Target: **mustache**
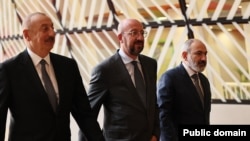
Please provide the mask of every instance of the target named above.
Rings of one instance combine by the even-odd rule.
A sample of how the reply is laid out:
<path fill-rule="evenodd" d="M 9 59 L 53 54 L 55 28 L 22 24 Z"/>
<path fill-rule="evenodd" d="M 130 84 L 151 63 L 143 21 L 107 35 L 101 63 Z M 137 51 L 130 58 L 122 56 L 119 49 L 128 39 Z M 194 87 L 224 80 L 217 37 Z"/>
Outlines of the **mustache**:
<path fill-rule="evenodd" d="M 202 65 L 206 65 L 208 63 L 205 61 L 199 61 L 199 63 L 197 64 Z"/>
<path fill-rule="evenodd" d="M 55 41 L 55 37 L 51 36 L 49 37 L 44 41 L 49 42 L 54 42 Z"/>
<path fill-rule="evenodd" d="M 140 40 L 138 40 L 133 43 L 144 43 L 144 41 Z"/>

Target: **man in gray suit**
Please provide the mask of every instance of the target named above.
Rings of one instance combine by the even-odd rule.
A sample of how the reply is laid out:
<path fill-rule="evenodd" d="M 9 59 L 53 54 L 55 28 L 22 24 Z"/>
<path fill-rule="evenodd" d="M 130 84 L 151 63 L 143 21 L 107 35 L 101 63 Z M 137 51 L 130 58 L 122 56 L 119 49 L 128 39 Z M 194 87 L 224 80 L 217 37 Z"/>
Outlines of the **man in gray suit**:
<path fill-rule="evenodd" d="M 8 109 L 9 109 L 11 117 L 9 131 L 9 141 L 71 141 L 70 122 L 70 112 L 89 141 L 103 141 L 104 139 L 98 123 L 92 112 L 82 81 L 76 62 L 72 59 L 59 55 L 50 52 L 54 45 L 55 39 L 55 33 L 52 21 L 48 16 L 43 13 L 36 12 L 29 15 L 23 20 L 23 37 L 26 44 L 27 48 L 16 56 L 0 64 L 0 141 L 5 141 L 5 128 Z M 43 63 L 38 63 L 42 61 L 42 62 L 46 61 L 45 67 L 52 83 L 50 89 L 48 89 L 49 80 L 43 77 L 45 72 Z M 53 102 L 51 102 L 50 96 L 54 97 Z M 53 90 L 52 94 L 47 90 Z"/>
<path fill-rule="evenodd" d="M 189 39 L 184 43 L 181 54 L 182 56 L 182 61 L 180 65 L 165 72 L 161 77 L 158 83 L 157 92 L 158 102 L 160 110 L 160 115 L 161 141 L 178 141 L 178 127 L 181 125 L 207 125 L 209 124 L 211 105 L 211 96 L 210 85 L 208 80 L 203 73 L 200 73 L 204 70 L 207 63 L 207 57 L 206 59 L 207 51 L 206 46 L 200 40 L 196 39 Z M 200 79 L 197 80 L 201 94 L 195 86 L 196 82 L 193 78 L 193 75 Z"/>
<path fill-rule="evenodd" d="M 104 118 L 103 133 L 106 141 L 157 141 L 159 137 L 159 123 L 158 108 L 156 98 L 156 85 L 157 63 L 155 60 L 144 55 L 140 54 L 144 47 L 144 38 L 147 33 L 144 31 L 143 26 L 138 20 L 132 19 L 125 19 L 118 25 L 118 37 L 120 45 L 120 49 L 112 56 L 102 62 L 93 69 L 88 96 L 91 105 L 97 117 L 102 104 L 104 108 Z M 134 75 L 134 67 L 131 61 L 137 61 L 137 65 L 143 75 L 144 82 L 142 82 L 145 86 L 145 92 L 140 97 L 139 93 L 142 91 L 136 89 Z"/>

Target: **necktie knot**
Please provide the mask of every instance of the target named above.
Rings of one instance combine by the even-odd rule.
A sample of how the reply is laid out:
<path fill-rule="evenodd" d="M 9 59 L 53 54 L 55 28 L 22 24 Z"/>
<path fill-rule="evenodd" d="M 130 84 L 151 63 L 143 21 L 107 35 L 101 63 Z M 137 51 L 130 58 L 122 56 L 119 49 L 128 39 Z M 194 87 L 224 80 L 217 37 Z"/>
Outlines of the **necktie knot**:
<path fill-rule="evenodd" d="M 45 66 L 46 62 L 43 58 L 40 62 L 41 65 L 44 66 Z"/>
<path fill-rule="evenodd" d="M 135 66 L 137 66 L 137 61 L 132 61 L 131 63 Z"/>
<path fill-rule="evenodd" d="M 191 76 L 194 80 L 196 80 L 197 82 L 198 78 L 198 73 L 197 75 L 196 73 Z"/>

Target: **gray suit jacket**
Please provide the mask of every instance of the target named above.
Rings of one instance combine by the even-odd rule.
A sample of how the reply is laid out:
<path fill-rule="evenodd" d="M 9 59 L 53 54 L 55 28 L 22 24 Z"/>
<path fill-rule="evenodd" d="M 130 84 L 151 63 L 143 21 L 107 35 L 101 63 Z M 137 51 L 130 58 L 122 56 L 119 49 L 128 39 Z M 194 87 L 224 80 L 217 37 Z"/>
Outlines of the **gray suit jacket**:
<path fill-rule="evenodd" d="M 83 130 L 90 141 L 100 141 L 103 137 L 98 123 L 93 115 L 82 81 L 76 62 L 74 60 L 58 55 L 51 53 L 50 56 L 54 69 L 59 91 L 59 103 L 56 114 L 53 110 L 51 106 L 47 95 L 31 59 L 26 50 L 25 51 L 5 62 L 0 65 L 0 141 L 4 141 L 5 128 L 6 122 L 7 110 L 9 109 L 11 113 L 11 116 L 9 132 L 9 141 L 70 141 L 71 137 L 70 126 L 70 113 L 72 114 L 81 129 Z"/>
<path fill-rule="evenodd" d="M 94 68 L 92 73 L 92 77 L 90 83 L 90 88 L 88 94 L 91 106 L 94 110 L 97 117 L 101 106 L 103 103 L 104 109 L 104 121 L 103 132 L 104 136 L 107 141 L 149 141 L 152 135 L 159 137 L 159 123 L 158 108 L 156 98 L 156 82 L 157 64 L 155 60 L 140 54 L 139 59 L 141 63 L 146 83 L 146 95 L 147 103 L 146 108 L 142 103 L 134 85 L 128 72 L 120 56 L 117 51 L 117 53 L 104 61 Z"/>

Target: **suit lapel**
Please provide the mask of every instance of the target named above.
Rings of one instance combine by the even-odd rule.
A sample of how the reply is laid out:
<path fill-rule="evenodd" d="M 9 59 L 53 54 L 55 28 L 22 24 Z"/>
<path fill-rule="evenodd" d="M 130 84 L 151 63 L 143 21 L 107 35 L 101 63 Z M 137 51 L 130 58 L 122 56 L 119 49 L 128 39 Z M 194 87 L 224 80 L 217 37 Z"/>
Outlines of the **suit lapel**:
<path fill-rule="evenodd" d="M 129 74 L 127 69 L 120 56 L 117 52 L 114 56 L 114 61 L 116 64 L 115 66 L 118 68 L 114 68 L 118 71 L 118 74 L 122 74 L 120 76 L 122 77 L 121 80 L 126 82 L 123 83 L 126 84 L 129 90 L 130 90 L 130 94 L 129 92 L 128 95 L 132 95 L 130 96 L 135 97 L 136 101 L 139 101 L 141 103 L 142 107 L 146 107 L 142 105 L 144 105 L 140 98 L 139 94 L 138 94 L 136 89 L 131 78 L 130 74 Z M 122 66 L 124 67 L 121 67 Z"/>
<path fill-rule="evenodd" d="M 208 88 L 206 84 L 206 80 L 200 75 L 202 74 L 199 74 L 200 78 L 199 76 L 201 83 L 204 95 L 204 110 L 206 108 L 207 102 L 210 95 L 208 95 L 210 94 L 206 92 L 211 91 L 206 88 Z"/>
<path fill-rule="evenodd" d="M 26 76 L 26 78 L 30 80 L 30 84 L 34 85 L 35 86 L 31 88 L 33 88 L 40 91 L 44 91 L 45 94 L 45 90 L 44 89 L 41 81 L 31 59 L 27 52 L 24 52 L 23 54 L 24 58 L 23 56 L 22 67 L 22 69 L 25 69 L 22 71 Z"/>
<path fill-rule="evenodd" d="M 120 74 L 121 74 L 122 79 L 120 80 L 124 80 L 127 85 L 130 90 L 133 90 L 134 93 L 136 90 L 132 81 L 130 74 L 129 74 L 127 69 L 120 56 L 117 52 L 115 56 L 114 55 L 114 60 L 116 63 L 115 67 L 116 66 L 117 68 L 116 69 L 119 73 Z"/>
<path fill-rule="evenodd" d="M 22 56 L 20 62 L 20 68 L 23 70 L 20 70 L 21 73 L 22 71 L 28 80 L 30 87 L 30 91 L 33 91 L 34 95 L 34 96 L 41 97 L 38 99 L 45 101 L 42 103 L 46 103 L 46 104 L 52 111 L 52 107 L 50 105 L 48 97 L 46 92 L 43 86 L 38 74 L 28 53 L 26 49 L 22 54 Z"/>
<path fill-rule="evenodd" d="M 184 64 L 180 64 L 179 68 L 182 73 L 182 75 L 184 75 L 185 80 L 187 83 L 185 84 L 190 85 L 188 87 L 193 89 L 190 89 L 190 91 L 193 91 L 189 93 L 192 94 L 192 96 L 196 98 L 199 103 L 200 107 L 203 109 L 202 103 L 200 99 L 199 95 L 195 87 L 195 85 L 194 85 L 192 80 L 185 69 L 183 65 Z"/>
<path fill-rule="evenodd" d="M 53 66 L 55 76 L 58 88 L 59 101 L 57 109 L 59 109 L 56 111 L 59 111 L 62 100 L 66 100 L 68 98 L 63 98 L 63 91 L 65 90 L 61 90 L 68 87 L 64 86 L 65 82 L 64 84 L 65 80 L 64 82 L 63 77 L 64 77 L 61 70 L 64 70 L 68 68 L 66 67 L 62 67 L 66 65 L 61 64 L 61 61 L 57 59 L 59 58 L 55 57 L 56 55 L 52 53 L 50 53 L 50 56 L 51 62 Z"/>

